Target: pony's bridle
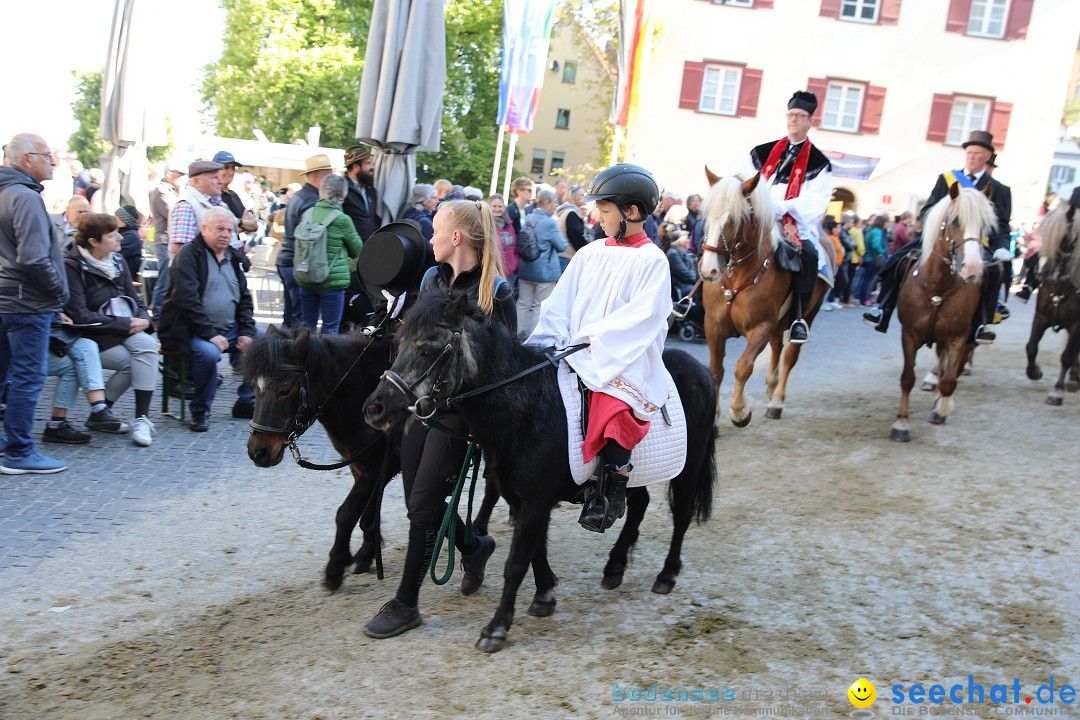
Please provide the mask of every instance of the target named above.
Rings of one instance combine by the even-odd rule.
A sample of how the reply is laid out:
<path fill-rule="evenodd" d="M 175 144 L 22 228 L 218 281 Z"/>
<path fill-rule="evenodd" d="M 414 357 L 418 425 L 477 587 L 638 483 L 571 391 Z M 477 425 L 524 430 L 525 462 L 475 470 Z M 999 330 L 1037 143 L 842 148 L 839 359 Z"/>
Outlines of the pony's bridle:
<path fill-rule="evenodd" d="M 463 330 L 458 329 L 429 367 L 412 384 L 408 383 L 399 375 L 391 369 L 384 371 L 382 378 L 403 394 L 409 403 L 408 411 L 414 413 L 419 420 L 429 420 L 435 415 L 439 408 L 439 402 L 435 397 L 444 389 L 443 374 L 447 366 L 446 362 L 456 348 L 460 349 L 460 338 Z M 430 393 L 423 396 L 418 396 L 415 387 L 436 370 L 437 367 L 438 372 L 433 381 Z"/>
<path fill-rule="evenodd" d="M 286 427 L 278 427 L 261 424 L 252 419 L 249 423 L 252 431 L 273 435 L 286 436 L 288 441 L 293 441 L 300 436 L 316 422 L 319 412 L 312 412 L 308 387 L 308 371 L 301 366 L 290 364 L 284 364 L 279 367 L 282 371 L 300 373 L 299 388 L 299 402 L 291 423 Z"/>
<path fill-rule="evenodd" d="M 734 289 L 728 287 L 725 281 L 725 277 L 729 279 L 734 275 L 736 268 L 744 263 L 760 251 L 762 247 L 769 239 L 768 235 L 764 236 L 754 248 L 748 251 L 741 257 L 735 259 L 734 254 L 742 245 L 741 239 L 730 246 L 724 230 L 726 223 L 722 223 L 719 233 L 719 239 L 723 245 L 723 250 L 704 244 L 702 250 L 722 255 L 726 258 L 726 262 L 720 273 L 720 277 L 717 281 L 724 290 L 723 295 L 727 304 L 731 305 L 738 294 L 749 287 L 758 283 L 770 266 L 770 259 L 767 254 L 757 271 L 739 287 Z M 750 198 L 745 198 L 752 217 L 753 213 L 753 205 Z"/>

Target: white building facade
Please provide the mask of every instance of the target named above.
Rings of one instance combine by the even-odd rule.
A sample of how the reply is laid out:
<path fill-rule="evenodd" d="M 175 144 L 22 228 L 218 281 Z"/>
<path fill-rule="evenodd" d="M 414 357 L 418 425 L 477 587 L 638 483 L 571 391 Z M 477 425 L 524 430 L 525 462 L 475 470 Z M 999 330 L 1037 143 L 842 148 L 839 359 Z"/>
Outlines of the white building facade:
<path fill-rule="evenodd" d="M 812 89 L 820 99 L 810 139 L 833 159 L 836 189 L 860 215 L 919 209 L 941 171 L 963 167 L 961 144 L 972 130 L 991 131 L 1000 158 L 995 177 L 1013 189 L 1013 214 L 1018 222 L 1033 218 L 1042 201 L 1059 134 L 1062 103 L 1080 33 L 1080 0 L 667 0 L 659 6 L 663 22 L 644 84 L 647 90 L 637 123 L 629 132 L 628 159 L 652 170 L 661 184 L 685 195 L 705 190 L 704 163 L 719 174 L 728 174 L 753 146 L 784 137 L 786 104 L 795 89 Z"/>

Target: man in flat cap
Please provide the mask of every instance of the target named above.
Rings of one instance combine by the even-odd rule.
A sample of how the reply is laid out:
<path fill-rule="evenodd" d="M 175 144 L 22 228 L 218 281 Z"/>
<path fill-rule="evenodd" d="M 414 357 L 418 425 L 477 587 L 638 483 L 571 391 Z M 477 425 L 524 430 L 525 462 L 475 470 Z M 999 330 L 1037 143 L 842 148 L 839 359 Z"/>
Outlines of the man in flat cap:
<path fill-rule="evenodd" d="M 224 165 L 211 161 L 200 160 L 191 163 L 188 167 L 188 187 L 179 193 L 179 198 L 169 213 L 168 230 L 170 257 L 174 257 L 182 246 L 189 243 L 198 235 L 205 214 L 211 207 L 225 207 L 221 198 L 222 184 L 221 172 Z"/>
<path fill-rule="evenodd" d="M 802 271 L 793 277 L 793 319 L 789 334 L 790 342 L 796 344 L 806 343 L 809 338 L 809 328 L 802 315 L 809 307 L 818 272 L 827 272 L 828 259 L 819 242 L 819 228 L 831 198 L 833 185 L 830 162 L 822 152 L 808 140 L 808 133 L 819 101 L 813 92 L 795 91 L 787 105 L 787 136 L 777 141 L 771 141 L 753 148 L 738 172 L 744 179 L 760 173 L 762 182 L 768 183 L 778 222 L 785 238 L 802 250 Z"/>
<path fill-rule="evenodd" d="M 951 186 L 955 184 L 982 191 L 988 186 L 997 218 L 997 227 L 986 237 L 981 239 L 987 259 L 1004 262 L 1011 261 L 1010 245 L 1011 189 L 992 178 L 988 164 L 995 152 L 992 133 L 976 129 L 962 146 L 965 152 L 964 169 L 950 170 L 938 175 L 936 183 L 919 216 L 924 232 L 936 232 L 934 228 L 925 228 L 925 217 L 928 210 L 947 195 Z M 880 332 L 886 332 L 898 299 L 900 287 L 907 273 L 897 272 L 902 260 L 921 250 L 921 240 L 916 240 L 893 254 L 882 270 L 878 306 L 864 313 L 864 320 Z M 990 344 L 997 338 L 988 327 L 993 321 L 998 295 L 1003 277 L 1001 263 L 986 265 L 980 306 L 974 317 L 971 341 L 977 344 Z"/>

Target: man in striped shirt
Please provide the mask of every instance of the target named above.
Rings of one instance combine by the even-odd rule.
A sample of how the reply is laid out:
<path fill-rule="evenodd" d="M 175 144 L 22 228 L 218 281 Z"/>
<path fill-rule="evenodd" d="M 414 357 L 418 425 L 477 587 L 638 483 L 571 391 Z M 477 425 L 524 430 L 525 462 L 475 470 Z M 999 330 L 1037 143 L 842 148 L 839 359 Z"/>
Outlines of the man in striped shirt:
<path fill-rule="evenodd" d="M 219 163 L 208 161 L 195 161 L 188 166 L 188 187 L 180 193 L 180 197 L 169 213 L 168 230 L 170 257 L 174 257 L 182 246 L 192 241 L 198 234 L 202 219 L 207 211 L 212 207 L 225 205 L 221 200 L 222 184 L 221 172 L 224 166 Z"/>

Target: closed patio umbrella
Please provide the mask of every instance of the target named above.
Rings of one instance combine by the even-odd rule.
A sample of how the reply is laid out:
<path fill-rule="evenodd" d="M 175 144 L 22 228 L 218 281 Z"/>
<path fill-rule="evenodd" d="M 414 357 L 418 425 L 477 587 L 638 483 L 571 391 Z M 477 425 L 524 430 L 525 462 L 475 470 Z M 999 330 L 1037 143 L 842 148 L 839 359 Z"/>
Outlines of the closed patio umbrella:
<path fill-rule="evenodd" d="M 381 219 L 384 224 L 398 219 L 410 194 L 415 174 L 415 152 L 439 150 L 442 103 L 446 71 L 444 0 L 376 0 L 373 10 L 359 96 L 356 134 L 357 140 L 375 147 L 375 185 L 378 192 Z"/>
<path fill-rule="evenodd" d="M 164 109 L 149 94 L 155 86 L 151 73 L 153 68 L 154 44 L 162 36 L 152 25 L 155 7 L 146 0 L 116 0 L 107 60 L 103 77 L 100 134 L 114 146 L 101 160 L 105 178 L 101 194 L 103 211 L 112 213 L 122 204 L 132 204 L 144 215 L 149 215 L 147 145 L 164 145 L 168 142 Z"/>

